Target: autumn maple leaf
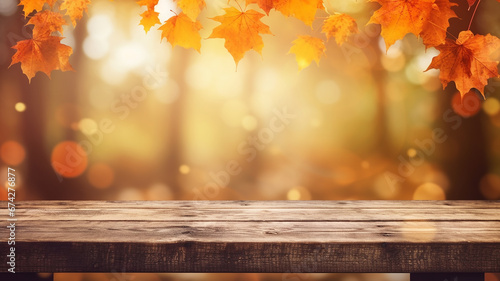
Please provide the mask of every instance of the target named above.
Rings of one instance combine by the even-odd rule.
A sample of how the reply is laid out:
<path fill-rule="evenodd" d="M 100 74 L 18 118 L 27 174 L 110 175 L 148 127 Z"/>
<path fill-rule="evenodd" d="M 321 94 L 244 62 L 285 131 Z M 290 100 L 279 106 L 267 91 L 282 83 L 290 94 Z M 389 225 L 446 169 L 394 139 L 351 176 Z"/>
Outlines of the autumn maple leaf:
<path fill-rule="evenodd" d="M 309 66 L 313 60 L 319 65 L 319 60 L 321 56 L 325 51 L 325 46 L 323 41 L 319 38 L 314 37 L 306 35 L 304 36 L 300 36 L 292 43 L 294 44 L 290 49 L 289 53 L 294 53 L 296 56 L 296 60 L 300 71 L 301 70 Z"/>
<path fill-rule="evenodd" d="M 236 64 L 243 58 L 245 52 L 253 49 L 260 54 L 264 45 L 262 38 L 259 34 L 272 34 L 269 28 L 266 24 L 262 23 L 260 19 L 265 15 L 254 10 L 250 10 L 242 12 L 233 7 L 223 9 L 227 12 L 223 15 L 212 18 L 212 19 L 221 23 L 221 24 L 214 29 L 209 37 L 210 38 L 221 38 L 225 39 L 225 47 L 233 57 Z"/>
<path fill-rule="evenodd" d="M 274 1 L 276 0 L 246 0 L 246 5 L 253 4 L 257 4 L 261 9 L 265 11 L 268 16 L 270 11 L 270 10 L 274 8 Z"/>
<path fill-rule="evenodd" d="M 368 0 L 371 2 L 377 2 L 382 5 L 372 16 L 368 23 L 373 23 L 380 24 L 382 28 L 381 34 L 385 41 L 387 49 L 398 40 L 403 38 L 406 34 L 411 33 L 415 34 L 417 37 L 423 30 L 424 24 L 428 21 L 431 11 L 437 7 L 434 0 Z"/>
<path fill-rule="evenodd" d="M 142 17 L 140 23 L 138 24 L 143 25 L 143 26 L 146 33 L 155 25 L 157 24 L 161 24 L 160 20 L 159 19 L 159 13 L 154 11 L 155 10 L 150 10 L 148 9 L 140 15 Z"/>
<path fill-rule="evenodd" d="M 292 16 L 304 22 L 307 26 L 312 26 L 312 22 L 314 21 L 316 12 L 319 9 L 324 9 L 323 2 L 322 0 L 274 0 L 274 8 L 281 13 L 286 16 Z"/>
<path fill-rule="evenodd" d="M 158 0 L 139 0 L 137 3 L 141 6 L 146 6 L 147 10 L 142 13 L 141 14 L 141 20 L 139 24 L 143 26 L 146 33 L 151 29 L 151 27 L 157 24 L 161 24 L 160 20 L 159 19 L 159 13 L 154 10 L 156 5 L 158 4 Z"/>
<path fill-rule="evenodd" d="M 452 81 L 454 80 L 457 90 L 461 93 L 462 97 L 473 88 L 477 89 L 484 95 L 484 88 L 487 84 L 489 78 L 499 77 L 498 70 L 498 61 L 493 61 L 490 57 L 494 51 L 500 49 L 500 39 L 489 34 L 485 36 L 481 35 L 475 35 L 470 31 L 462 31 L 456 41 L 447 39 L 445 44 L 436 47 L 440 52 L 439 56 L 434 57 L 428 69 L 439 69 L 440 73 L 439 77 L 442 83 L 444 88 Z"/>
<path fill-rule="evenodd" d="M 21 68 L 24 74 L 28 77 L 29 81 L 35 76 L 38 71 L 46 73 L 50 77 L 51 70 L 57 70 L 68 71 L 73 69 L 69 63 L 69 57 L 72 52 L 72 48 L 59 42 L 64 38 L 50 35 L 54 32 L 59 32 L 62 34 L 62 26 L 66 23 L 61 14 L 47 10 L 37 13 L 29 20 L 28 25 L 34 25 L 33 32 L 33 38 L 25 40 L 19 41 L 13 48 L 17 50 L 13 56 L 12 61 L 9 67 L 17 63 L 21 63 Z"/>
<path fill-rule="evenodd" d="M 178 45 L 185 48 L 192 48 L 200 52 L 201 44 L 201 38 L 199 34 L 199 30 L 201 30 L 202 26 L 200 22 L 191 20 L 187 15 L 182 12 L 180 14 L 172 17 L 166 21 L 164 25 L 163 25 L 158 29 L 162 31 L 161 39 L 166 38 L 169 43 L 174 47 Z"/>
<path fill-rule="evenodd" d="M 27 25 L 34 25 L 33 32 L 33 37 L 39 40 L 44 37 L 50 36 L 54 32 L 58 32 L 63 33 L 63 26 L 66 22 L 61 14 L 53 11 L 48 10 L 36 13 L 28 22 Z"/>
<path fill-rule="evenodd" d="M 20 0 L 19 6 L 23 6 L 23 10 L 25 15 L 26 16 L 35 10 L 40 12 L 43 8 L 43 6 L 46 2 L 51 8 L 56 1 L 57 0 Z"/>
<path fill-rule="evenodd" d="M 180 9 L 182 10 L 184 14 L 188 16 L 192 21 L 195 21 L 203 8 L 205 8 L 206 4 L 204 0 L 176 0 Z"/>
<path fill-rule="evenodd" d="M 50 77 L 51 71 L 56 70 L 68 71 L 73 69 L 69 63 L 69 57 L 72 52 L 72 48 L 59 42 L 63 37 L 53 36 L 47 36 L 42 38 L 42 40 L 38 39 L 30 39 L 19 41 L 13 48 L 18 51 L 13 55 L 11 63 L 9 67 L 19 62 L 21 63 L 21 68 L 23 72 L 28 78 L 30 83 L 32 78 L 39 71 L 43 72 Z"/>
<path fill-rule="evenodd" d="M 433 8 L 430 13 L 428 20 L 424 24 L 422 28 L 422 32 L 420 34 L 426 47 L 432 47 L 440 45 L 445 43 L 446 38 L 447 30 L 449 26 L 449 19 L 457 16 L 451 8 L 458 5 L 455 3 L 453 3 L 448 0 L 434 0 L 437 8 Z"/>
<path fill-rule="evenodd" d="M 358 28 L 355 20 L 351 16 L 344 14 L 336 14 L 328 17 L 324 22 L 322 29 L 322 33 L 325 33 L 327 38 L 335 37 L 336 43 L 341 46 L 352 34 L 358 33 Z"/>
<path fill-rule="evenodd" d="M 137 4 L 141 6 L 145 6 L 148 8 L 146 9 L 150 9 L 154 10 L 155 6 L 158 4 L 159 0 L 141 0 L 137 1 Z"/>
<path fill-rule="evenodd" d="M 66 16 L 67 14 L 70 18 L 72 22 L 73 26 L 76 26 L 76 21 L 81 19 L 83 16 L 84 12 L 87 12 L 87 7 L 90 3 L 92 1 L 88 0 L 64 0 L 60 7 L 60 10 L 66 10 Z"/>

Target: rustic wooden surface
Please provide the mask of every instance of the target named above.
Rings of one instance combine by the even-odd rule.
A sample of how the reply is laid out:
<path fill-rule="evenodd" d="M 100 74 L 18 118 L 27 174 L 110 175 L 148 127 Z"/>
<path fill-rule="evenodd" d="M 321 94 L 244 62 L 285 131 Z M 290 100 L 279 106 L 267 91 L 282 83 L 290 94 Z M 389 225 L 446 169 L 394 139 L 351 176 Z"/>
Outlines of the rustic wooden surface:
<path fill-rule="evenodd" d="M 416 273 L 410 275 L 410 281 L 484 281 L 484 273 Z"/>
<path fill-rule="evenodd" d="M 295 272 L 500 272 L 500 201 L 130 201 L 120 202 L 98 201 L 25 201 L 16 203 L 16 272 Z M 0 253 L 7 253 L 8 228 L 0 227 Z M 8 218 L 7 204 L 4 200 L 0 205 L 0 216 Z M 1 273 L 8 269 L 6 263 L 0 263 Z"/>

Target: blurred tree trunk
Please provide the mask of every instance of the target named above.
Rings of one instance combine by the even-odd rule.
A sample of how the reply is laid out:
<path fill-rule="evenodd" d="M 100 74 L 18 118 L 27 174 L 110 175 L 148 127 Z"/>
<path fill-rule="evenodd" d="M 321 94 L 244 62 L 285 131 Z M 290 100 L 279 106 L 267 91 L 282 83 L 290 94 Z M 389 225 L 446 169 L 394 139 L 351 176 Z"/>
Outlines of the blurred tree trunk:
<path fill-rule="evenodd" d="M 59 81 L 64 81 L 64 84 L 56 85 L 54 89 L 50 87 L 51 81 L 46 75 L 39 73 L 32 79 L 30 85 L 20 69 L 10 69 L 9 75 L 13 75 L 12 81 L 17 81 L 22 93 L 22 99 L 27 109 L 22 115 L 22 124 L 20 129 L 22 133 L 27 156 L 24 174 L 25 174 L 26 199 L 83 199 L 80 192 L 74 192 L 82 186 L 84 179 L 80 177 L 76 179 L 63 179 L 57 176 L 51 165 L 51 148 L 55 146 L 47 135 L 47 124 L 54 122 L 55 114 L 50 109 L 50 101 L 54 99 L 58 106 L 60 101 L 77 104 L 80 75 L 72 73 L 53 73 L 52 76 L 62 76 Z M 75 30 L 75 49 L 70 62 L 75 69 L 80 69 L 79 65 L 82 55 L 80 46 L 83 40 L 85 24 L 83 20 Z M 64 140 L 75 140 L 75 132 L 69 128 L 65 128 Z M 17 30 L 21 30 L 23 22 L 18 22 Z M 54 98 L 54 95 L 61 95 L 62 97 Z"/>
<path fill-rule="evenodd" d="M 371 71 L 374 78 L 376 82 L 376 102 L 377 100 L 376 108 L 377 106 L 376 114 L 374 119 L 375 123 L 374 130 L 374 146 L 379 153 L 385 156 L 390 156 L 391 141 L 390 141 L 387 118 L 386 113 L 387 112 L 386 105 L 386 99 L 387 71 L 383 67 L 381 63 L 381 59 L 382 53 L 379 48 L 375 47 L 375 61 Z"/>
<path fill-rule="evenodd" d="M 190 51 L 180 47 L 173 50 L 171 59 L 169 65 L 170 66 L 169 75 L 172 80 L 176 81 L 179 89 L 179 94 L 177 100 L 169 106 L 169 114 L 167 122 L 168 137 L 169 145 L 166 156 L 163 161 L 164 163 L 159 166 L 166 170 L 163 174 L 166 182 L 173 192 L 173 199 L 181 199 L 183 194 L 180 178 L 179 168 L 182 164 L 183 154 L 183 140 L 184 114 L 187 100 L 188 90 L 188 86 L 186 83 L 185 75 L 190 58 Z"/>
<path fill-rule="evenodd" d="M 380 49 L 378 44 L 379 36 L 373 36 L 370 43 L 367 48 L 364 48 L 365 53 L 372 63 L 371 74 L 375 83 L 376 99 L 376 112 L 374 118 L 373 134 L 372 149 L 369 151 L 376 151 L 376 154 L 386 157 L 390 157 L 391 149 L 391 140 L 389 134 L 386 112 L 387 112 L 386 105 L 387 100 L 386 99 L 387 71 L 383 66 L 381 62 L 381 57 L 384 55 Z"/>
<path fill-rule="evenodd" d="M 441 150 L 438 162 L 446 174 L 450 182 L 450 188 L 447 193 L 447 199 L 453 200 L 464 199 L 483 199 L 479 189 L 479 185 L 481 178 L 488 172 L 488 163 L 486 147 L 487 143 L 483 125 L 485 115 L 481 110 L 479 114 L 469 118 L 462 118 L 454 113 L 449 114 L 452 109 L 451 102 L 453 95 L 457 92 L 454 85 L 449 85 L 443 93 L 435 93 L 440 95 L 440 119 L 438 127 L 444 128 L 448 137 L 447 141 L 438 148 Z M 467 30 L 474 6 L 471 10 L 467 9 L 466 3 L 460 3 L 460 8 L 456 8 L 457 16 L 463 20 L 453 19 L 451 22 L 453 27 L 448 30 L 457 38 L 460 31 Z M 475 33 L 485 34 L 479 27 L 474 25 L 474 20 L 471 30 Z M 480 5 L 475 18 L 481 17 L 483 12 Z M 457 121 L 449 121 L 453 118 Z"/>
<path fill-rule="evenodd" d="M 255 157 L 249 162 L 243 158 L 238 162 L 243 163 L 242 166 L 243 171 L 241 175 L 235 176 L 233 182 L 231 183 L 231 187 L 238 191 L 246 200 L 257 200 L 261 195 L 255 192 L 254 188 L 248 188 L 251 187 L 257 187 L 259 183 L 258 182 L 259 176 L 261 172 L 262 162 L 262 152 L 258 152 Z M 244 85 L 243 102 L 248 105 L 249 115 L 257 119 L 257 125 L 255 129 L 247 132 L 245 139 L 246 140 L 256 134 L 262 126 L 267 125 L 264 121 L 254 109 L 252 105 L 252 98 L 255 93 L 255 84 L 256 74 L 258 70 L 255 60 L 249 60 L 249 69 L 247 74 L 245 77 Z M 272 146 L 271 142 L 270 146 Z"/>
<path fill-rule="evenodd" d="M 23 102 L 26 106 L 25 112 L 13 114 L 9 114 L 5 119 L 6 120 L 19 116 L 19 120 L 11 120 L 16 123 L 18 127 L 7 131 L 4 136 L 8 139 L 18 139 L 25 149 L 26 153 L 26 157 L 22 166 L 16 170 L 22 176 L 23 183 L 19 191 L 23 194 L 22 200 L 41 199 L 46 198 L 44 192 L 51 187 L 59 184 L 50 164 L 50 154 L 46 150 L 47 147 L 45 135 L 46 119 L 46 104 L 49 99 L 46 94 L 48 79 L 44 74 L 39 74 L 31 80 L 30 85 L 26 76 L 22 73 L 20 63 L 8 68 L 12 57 L 16 50 L 10 48 L 19 41 L 31 38 L 31 30 L 24 27 L 26 21 L 23 16 L 22 7 L 19 7 L 16 13 L 8 17 L 1 17 L 2 47 L 6 49 L 8 55 L 2 63 L 0 71 L 4 85 L 10 85 L 12 92 L 19 93 L 20 97 L 15 97 L 16 102 L 18 101 Z M 7 112 L 12 112 L 14 108 L 8 108 Z M 2 124 L 2 128 L 8 127 Z"/>

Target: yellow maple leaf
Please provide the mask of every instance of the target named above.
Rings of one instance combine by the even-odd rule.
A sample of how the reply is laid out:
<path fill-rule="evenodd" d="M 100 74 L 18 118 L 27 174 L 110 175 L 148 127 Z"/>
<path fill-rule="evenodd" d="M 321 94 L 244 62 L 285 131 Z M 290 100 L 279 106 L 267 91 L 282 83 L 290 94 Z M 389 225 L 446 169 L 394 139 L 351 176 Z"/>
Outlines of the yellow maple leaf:
<path fill-rule="evenodd" d="M 406 34 L 411 33 L 415 34 L 417 37 L 422 32 L 424 24 L 428 20 L 432 9 L 437 9 L 437 5 L 435 5 L 435 0 L 368 0 L 371 2 L 377 2 L 382 5 L 371 17 L 369 23 L 373 23 L 380 24 L 382 28 L 381 34 L 385 41 L 387 49 L 398 40 L 403 38 Z"/>
<path fill-rule="evenodd" d="M 145 6 L 150 10 L 154 10 L 155 6 L 158 4 L 159 0 L 140 0 L 136 2 L 141 6 Z"/>
<path fill-rule="evenodd" d="M 262 38 L 259 34 L 272 34 L 269 28 L 266 24 L 262 23 L 260 19 L 265 15 L 254 10 L 249 10 L 244 12 L 240 11 L 233 7 L 223 9 L 227 12 L 223 15 L 212 18 L 212 19 L 221 23 L 220 25 L 215 28 L 209 38 L 220 38 L 225 39 L 225 47 L 233 57 L 236 64 L 243 58 L 245 52 L 253 49 L 260 54 L 264 45 Z"/>
<path fill-rule="evenodd" d="M 177 0 L 178 5 L 182 12 L 186 14 L 191 20 L 195 21 L 203 8 L 205 8 L 206 4 L 204 0 Z"/>
<path fill-rule="evenodd" d="M 300 36 L 295 40 L 293 42 L 293 46 L 290 48 L 289 53 L 294 53 L 295 55 L 299 70 L 301 70 L 309 66 L 313 60 L 318 64 L 320 58 L 325 51 L 325 46 L 323 41 L 319 38 L 314 37 L 306 35 L 304 36 Z"/>
<path fill-rule="evenodd" d="M 322 33 L 325 33 L 327 38 L 335 37 L 336 43 L 341 46 L 352 34 L 358 33 L 358 28 L 355 20 L 351 16 L 344 14 L 336 14 L 328 17 L 324 22 L 322 29 Z"/>
<path fill-rule="evenodd" d="M 66 10 L 66 16 L 67 14 L 70 18 L 72 22 L 73 26 L 76 26 L 76 21 L 81 19 L 83 16 L 84 12 L 87 12 L 87 7 L 90 3 L 92 1 L 88 0 L 64 0 L 60 7 L 60 10 Z"/>
<path fill-rule="evenodd" d="M 140 15 L 141 16 L 141 20 L 139 24 L 143 26 L 146 33 L 151 29 L 151 27 L 157 24 L 161 24 L 160 20 L 159 19 L 159 13 L 154 10 L 157 4 L 158 4 L 158 0 L 140 0 L 136 2 L 141 6 L 146 6 L 147 10 Z"/>
<path fill-rule="evenodd" d="M 324 9 L 323 0 L 275 0 L 274 4 L 274 8 L 281 13 L 286 16 L 292 16 L 304 22 L 307 26 L 312 26 L 312 22 L 314 21 L 317 9 Z"/>
<path fill-rule="evenodd" d="M 151 29 L 151 27 L 157 24 L 161 24 L 161 23 L 158 16 L 159 16 L 159 13 L 155 12 L 154 10 L 150 10 L 148 9 L 140 15 L 142 17 L 140 23 L 141 26 L 142 24 L 146 33 Z"/>
<path fill-rule="evenodd" d="M 40 12 L 43 8 L 43 4 L 47 3 L 52 7 L 56 0 L 20 0 L 19 6 L 23 6 L 23 10 L 26 17 L 27 16 L 32 12 L 35 10 Z"/>
<path fill-rule="evenodd" d="M 199 30 L 201 30 L 202 26 L 200 22 L 191 20 L 187 15 L 182 12 L 178 15 L 172 17 L 165 22 L 158 30 L 162 30 L 161 39 L 166 38 L 169 43 L 174 47 L 177 45 L 183 47 L 187 49 L 192 48 L 200 52 L 201 44 L 201 38 L 199 34 Z"/>

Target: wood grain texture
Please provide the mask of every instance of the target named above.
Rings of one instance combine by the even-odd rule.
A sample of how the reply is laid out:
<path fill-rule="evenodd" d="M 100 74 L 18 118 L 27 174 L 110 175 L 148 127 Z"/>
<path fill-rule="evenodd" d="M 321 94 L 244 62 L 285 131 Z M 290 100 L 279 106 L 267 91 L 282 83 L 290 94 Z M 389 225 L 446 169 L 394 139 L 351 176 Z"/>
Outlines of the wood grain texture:
<path fill-rule="evenodd" d="M 41 276 L 36 273 L 0 273 L 0 280 L 5 281 L 52 281 L 54 280 L 53 275 L 45 276 L 43 275 Z"/>
<path fill-rule="evenodd" d="M 416 273 L 410 275 L 410 281 L 484 281 L 484 273 Z"/>
<path fill-rule="evenodd" d="M 16 203 L 16 272 L 23 272 L 411 272 L 415 273 L 442 272 L 500 272 L 500 201 L 126 201 L 122 202 L 96 201 L 25 201 Z M 7 253 L 8 228 L 2 227 L 0 231 L 0 253 Z M 7 204 L 4 200 L 0 205 L 0 215 L 7 218 Z M 3 273 L 7 270 L 6 264 L 0 264 Z"/>

